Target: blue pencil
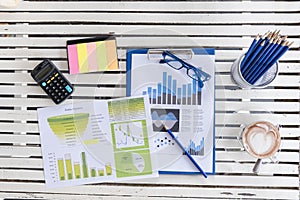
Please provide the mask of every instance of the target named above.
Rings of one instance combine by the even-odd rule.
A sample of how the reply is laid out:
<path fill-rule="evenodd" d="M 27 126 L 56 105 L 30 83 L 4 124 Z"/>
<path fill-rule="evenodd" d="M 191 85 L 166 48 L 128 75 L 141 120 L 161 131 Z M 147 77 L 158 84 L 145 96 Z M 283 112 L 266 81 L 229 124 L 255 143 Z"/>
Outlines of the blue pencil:
<path fill-rule="evenodd" d="M 273 65 L 277 60 L 279 56 L 280 58 L 283 54 L 284 53 L 288 50 L 287 42 L 286 42 L 281 45 L 280 46 L 280 47 L 277 52 L 275 52 L 273 56 L 270 58 L 268 63 L 267 64 L 267 65 L 271 65 L 271 64 Z"/>
<path fill-rule="evenodd" d="M 281 43 L 281 39 L 280 38 L 276 44 L 275 44 L 273 48 L 270 52 L 269 55 L 268 54 L 264 60 L 264 62 L 262 62 L 261 67 L 260 69 L 255 71 L 251 76 L 249 79 L 249 83 L 250 83 L 254 84 L 256 81 L 254 83 L 254 79 L 259 76 L 264 69 L 267 68 L 268 65 L 270 61 L 274 56 L 276 54 L 280 51 L 282 47 Z"/>
<path fill-rule="evenodd" d="M 245 72 L 245 77 L 244 77 L 248 82 L 250 81 L 248 81 L 250 76 L 254 74 L 253 73 L 257 71 L 257 69 L 261 67 L 261 65 L 260 65 L 263 61 L 269 54 L 270 50 L 271 51 L 275 44 L 273 41 L 273 38 L 272 38 L 267 45 L 264 50 L 261 54 L 256 60 L 250 67 L 248 72 Z"/>
<path fill-rule="evenodd" d="M 193 158 L 186 150 L 184 147 L 175 136 L 169 128 L 168 130 L 166 126 L 164 126 L 165 129 L 172 138 L 177 143 L 187 156 L 197 169 L 202 173 L 205 178 L 207 178 L 207 175 L 202 169 L 199 165 Z"/>
<path fill-rule="evenodd" d="M 255 53 L 254 51 L 252 56 L 251 54 L 251 58 L 249 58 L 249 62 L 248 60 L 245 66 L 241 72 L 242 72 L 243 77 L 245 77 L 245 73 L 248 69 L 248 68 L 252 62 L 261 51 L 263 49 L 265 42 L 264 40 L 258 47 L 258 48 L 255 49 Z"/>
<path fill-rule="evenodd" d="M 243 69 L 245 63 L 248 59 L 251 54 L 255 48 L 257 43 L 259 40 L 259 35 L 257 35 L 254 39 L 250 47 L 245 55 L 245 56 L 242 61 L 241 64 L 241 69 Z"/>
<path fill-rule="evenodd" d="M 270 50 L 262 62 L 261 61 L 260 67 L 262 68 L 267 65 L 267 63 L 274 54 L 275 53 L 280 49 L 281 45 L 280 45 L 281 43 L 281 39 L 277 38 L 275 41 L 275 42 L 274 46 Z M 257 70 L 253 72 L 249 78 L 249 83 L 251 83 L 254 78 L 254 77 L 261 71 L 257 69 Z"/>
<path fill-rule="evenodd" d="M 244 72 L 244 77 L 248 82 L 248 79 L 247 79 L 254 71 L 258 62 L 261 58 L 264 54 L 265 56 L 266 51 L 267 51 L 271 44 L 269 40 L 267 39 L 266 38 L 265 42 L 264 46 L 263 46 L 261 51 L 257 54 L 255 58 L 250 64 L 247 70 L 247 71 Z"/>
<path fill-rule="evenodd" d="M 278 52 L 276 56 L 274 56 L 274 57 L 261 72 L 254 78 L 252 82 L 254 83 L 262 76 L 263 76 L 264 73 L 266 73 L 266 71 L 270 69 L 280 58 L 282 56 L 286 53 L 287 50 L 288 52 L 290 45 L 293 43 L 289 44 L 285 43 L 283 47 L 281 49 L 279 53 Z"/>
<path fill-rule="evenodd" d="M 259 48 L 261 43 L 262 43 L 264 39 L 263 37 L 265 36 L 260 36 L 258 41 L 257 41 L 255 45 L 251 51 L 248 55 L 246 59 L 243 59 L 243 67 L 242 65 L 241 70 L 242 74 L 245 70 L 245 68 L 247 64 L 251 58 L 256 53 L 258 48 Z"/>

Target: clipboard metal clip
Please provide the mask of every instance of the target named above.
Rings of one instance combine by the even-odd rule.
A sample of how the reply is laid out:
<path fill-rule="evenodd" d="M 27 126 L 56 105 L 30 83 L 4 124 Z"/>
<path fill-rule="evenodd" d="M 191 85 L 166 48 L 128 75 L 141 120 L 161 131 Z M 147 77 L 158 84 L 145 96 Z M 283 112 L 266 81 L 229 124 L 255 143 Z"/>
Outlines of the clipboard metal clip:
<path fill-rule="evenodd" d="M 163 51 L 168 51 L 183 60 L 189 60 L 193 58 L 194 53 L 192 49 L 149 49 L 147 53 L 147 56 L 148 60 L 159 60 L 163 59 L 162 55 Z"/>

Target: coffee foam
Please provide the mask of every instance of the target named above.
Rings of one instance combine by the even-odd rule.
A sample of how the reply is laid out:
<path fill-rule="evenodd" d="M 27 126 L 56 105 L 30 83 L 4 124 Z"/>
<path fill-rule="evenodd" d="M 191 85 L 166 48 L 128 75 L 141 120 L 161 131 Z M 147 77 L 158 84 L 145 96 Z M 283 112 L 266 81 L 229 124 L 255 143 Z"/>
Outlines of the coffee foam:
<path fill-rule="evenodd" d="M 280 143 L 280 135 L 278 130 L 275 126 L 268 122 L 262 121 L 261 122 L 257 122 L 252 124 L 245 128 L 243 132 L 242 138 L 243 144 L 247 152 L 248 152 L 255 157 L 260 158 L 266 158 L 271 156 L 278 151 L 278 150 Z"/>

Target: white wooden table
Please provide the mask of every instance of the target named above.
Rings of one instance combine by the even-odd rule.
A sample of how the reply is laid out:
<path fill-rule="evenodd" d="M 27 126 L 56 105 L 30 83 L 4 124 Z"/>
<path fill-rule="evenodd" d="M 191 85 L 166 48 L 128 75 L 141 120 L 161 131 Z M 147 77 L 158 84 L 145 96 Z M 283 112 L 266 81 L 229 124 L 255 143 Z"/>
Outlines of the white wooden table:
<path fill-rule="evenodd" d="M 118 198 L 135 199 L 214 199 L 299 199 L 299 121 L 300 29 L 300 1 L 285 2 L 271 1 L 237 1 L 229 2 L 225 1 L 203 2 L 198 1 L 150 2 L 141 1 L 119 2 L 44 1 L 26 0 L 14 9 L 0 8 L 0 15 L 0 84 L 0 199 L 22 198 L 37 199 L 114 199 Z M 200 176 L 162 175 L 159 178 L 119 183 L 105 183 L 50 190 L 45 188 L 36 108 L 54 105 L 34 82 L 29 73 L 35 65 L 45 58 L 50 58 L 66 75 L 76 88 L 73 98 L 65 102 L 118 97 L 125 95 L 125 84 L 124 80 L 126 59 L 125 54 L 126 49 L 145 47 L 211 47 L 216 49 L 216 174 L 206 179 Z M 295 42 L 290 51 L 281 58 L 279 68 L 279 75 L 269 87 L 264 89 L 244 90 L 238 89 L 230 78 L 230 68 L 232 63 L 250 44 L 254 35 L 279 28 L 283 35 L 287 35 Z M 245 108 L 255 112 L 252 117 L 279 122 L 282 126 L 281 132 L 283 141 L 278 164 L 263 165 L 260 175 L 256 175 L 251 172 L 255 160 L 238 150 L 234 151 L 238 146 L 235 137 L 239 130 L 242 118 L 236 111 Z M 66 40 L 91 36 L 114 31 L 117 38 L 120 71 L 101 74 L 88 74 L 80 76 L 68 76 L 65 45 Z M 273 114 L 262 114 L 266 109 Z"/>

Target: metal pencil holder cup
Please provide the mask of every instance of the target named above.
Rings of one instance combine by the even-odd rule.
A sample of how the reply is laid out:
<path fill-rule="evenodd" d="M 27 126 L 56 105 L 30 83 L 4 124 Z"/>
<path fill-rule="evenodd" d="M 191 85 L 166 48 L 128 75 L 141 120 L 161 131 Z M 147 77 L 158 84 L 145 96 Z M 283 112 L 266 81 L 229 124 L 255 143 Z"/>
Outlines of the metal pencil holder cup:
<path fill-rule="evenodd" d="M 277 62 L 273 65 L 271 67 L 268 71 L 266 71 L 264 75 L 263 75 L 253 84 L 249 83 L 243 76 L 241 72 L 241 67 L 240 69 L 241 63 L 245 55 L 243 54 L 237 59 L 233 62 L 231 69 L 231 76 L 234 81 L 240 88 L 244 89 L 263 88 L 267 87 L 270 83 L 274 80 L 278 73 L 278 62 Z"/>

